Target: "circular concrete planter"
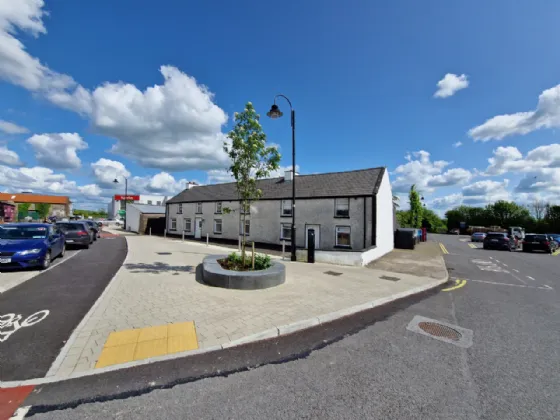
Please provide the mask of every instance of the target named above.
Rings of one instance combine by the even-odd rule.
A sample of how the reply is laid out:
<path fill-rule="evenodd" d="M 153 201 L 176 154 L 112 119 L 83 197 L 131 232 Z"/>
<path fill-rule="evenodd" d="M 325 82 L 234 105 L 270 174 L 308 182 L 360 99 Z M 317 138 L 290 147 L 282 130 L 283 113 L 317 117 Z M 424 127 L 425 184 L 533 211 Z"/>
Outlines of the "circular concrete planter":
<path fill-rule="evenodd" d="M 226 255 L 211 255 L 204 258 L 203 263 L 203 278 L 204 282 L 210 285 L 218 287 L 233 289 L 249 290 L 264 289 L 280 285 L 285 282 L 285 266 L 281 263 L 276 261 L 272 261 L 272 266 L 266 270 L 252 271 L 246 271 L 242 272 L 223 269 L 217 261 L 227 257 Z"/>

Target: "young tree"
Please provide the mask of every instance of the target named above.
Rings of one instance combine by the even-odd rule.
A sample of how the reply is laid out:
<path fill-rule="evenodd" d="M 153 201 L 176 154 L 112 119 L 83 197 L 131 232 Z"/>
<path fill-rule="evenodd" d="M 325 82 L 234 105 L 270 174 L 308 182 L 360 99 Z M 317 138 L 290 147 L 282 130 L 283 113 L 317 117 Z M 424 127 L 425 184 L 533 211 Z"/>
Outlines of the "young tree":
<path fill-rule="evenodd" d="M 423 213 L 423 209 L 419 194 L 416 188 L 413 184 L 410 189 L 409 195 L 410 211 L 410 224 L 412 228 L 421 228 L 422 226 Z"/>
<path fill-rule="evenodd" d="M 542 220 L 545 214 L 547 207 L 547 203 L 543 200 L 537 198 L 529 206 L 530 210 L 537 221 L 538 221 Z"/>
<path fill-rule="evenodd" d="M 41 219 L 45 219 L 49 214 L 50 213 L 51 205 L 46 203 L 37 203 L 39 204 L 35 204 L 35 208 L 38 214 Z"/>
<path fill-rule="evenodd" d="M 259 122 L 260 117 L 256 112 L 251 102 L 248 102 L 243 112 L 235 114 L 236 126 L 227 134 L 231 142 L 224 142 L 224 150 L 228 155 L 231 163 L 228 170 L 234 177 L 242 209 L 241 218 L 242 248 L 242 260 L 245 264 L 245 257 L 246 239 L 245 230 L 247 214 L 252 202 L 256 201 L 262 196 L 262 192 L 258 187 L 258 180 L 270 176 L 271 171 L 279 169 L 280 155 L 276 147 L 266 145 L 266 136 Z"/>

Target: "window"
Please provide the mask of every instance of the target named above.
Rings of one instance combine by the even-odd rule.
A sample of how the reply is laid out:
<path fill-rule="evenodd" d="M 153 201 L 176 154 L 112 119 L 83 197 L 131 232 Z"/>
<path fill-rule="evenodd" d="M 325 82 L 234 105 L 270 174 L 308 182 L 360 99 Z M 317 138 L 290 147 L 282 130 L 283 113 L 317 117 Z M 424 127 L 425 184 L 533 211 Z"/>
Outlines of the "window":
<path fill-rule="evenodd" d="M 336 232 L 336 246 L 339 247 L 351 247 L 351 228 L 348 226 L 338 226 L 335 228 Z"/>
<path fill-rule="evenodd" d="M 197 214 L 201 214 L 203 212 L 202 209 L 202 203 L 197 203 L 196 206 L 196 212 Z"/>
<path fill-rule="evenodd" d="M 184 231 L 188 233 L 192 232 L 191 231 L 191 219 L 189 218 L 185 218 L 184 221 Z"/>
<path fill-rule="evenodd" d="M 335 201 L 335 217 L 348 218 L 349 216 L 349 198 L 336 198 Z"/>
<path fill-rule="evenodd" d="M 177 228 L 177 220 L 176 218 L 172 218 L 170 221 L 171 224 L 170 229 L 171 230 L 176 230 Z"/>
<path fill-rule="evenodd" d="M 216 204 L 215 213 L 220 214 L 222 213 L 222 202 L 216 202 Z"/>
<path fill-rule="evenodd" d="M 160 206 L 161 205 L 161 201 L 157 201 L 157 205 Z"/>
<path fill-rule="evenodd" d="M 152 200 L 147 200 L 147 204 L 150 205 L 152 205 Z"/>
<path fill-rule="evenodd" d="M 249 236 L 250 234 L 250 220 L 246 220 L 245 223 L 245 236 Z M 240 235 L 243 235 L 243 221 L 241 221 L 240 224 Z"/>
<path fill-rule="evenodd" d="M 291 224 L 286 223 L 282 223 L 281 226 L 281 235 L 280 239 L 290 241 L 291 239 Z"/>
<path fill-rule="evenodd" d="M 215 219 L 214 222 L 214 233 L 217 234 L 222 234 L 222 220 L 220 219 Z"/>
<path fill-rule="evenodd" d="M 292 201 L 290 200 L 282 200 L 281 216 L 292 216 Z"/>
<path fill-rule="evenodd" d="M 182 214 L 183 210 L 182 212 L 183 209 L 182 204 L 183 203 L 178 204 L 178 209 L 177 213 L 179 214 Z"/>

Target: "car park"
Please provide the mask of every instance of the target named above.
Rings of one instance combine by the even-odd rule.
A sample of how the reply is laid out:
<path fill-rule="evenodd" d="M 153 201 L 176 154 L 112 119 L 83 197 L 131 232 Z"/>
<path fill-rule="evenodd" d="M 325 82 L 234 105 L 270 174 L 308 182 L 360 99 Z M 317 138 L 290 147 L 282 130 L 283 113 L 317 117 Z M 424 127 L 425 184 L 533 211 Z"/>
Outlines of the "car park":
<path fill-rule="evenodd" d="M 476 232 L 471 235 L 471 242 L 483 242 L 485 237 L 486 237 L 486 233 L 482 232 Z"/>
<path fill-rule="evenodd" d="M 516 238 L 505 233 L 499 232 L 489 232 L 486 236 L 483 241 L 483 249 L 496 249 L 512 251 L 516 250 L 517 246 Z"/>
<path fill-rule="evenodd" d="M 79 246 L 87 249 L 93 241 L 94 234 L 86 223 L 82 222 L 59 222 L 55 225 L 63 232 L 65 236 L 65 241 L 67 246 Z"/>
<path fill-rule="evenodd" d="M 15 223 L 0 226 L 0 268 L 31 268 L 36 267 L 41 269 L 45 269 L 49 267 L 53 259 L 59 256 L 63 258 L 66 247 L 64 234 L 54 225 L 42 223 Z"/>
<path fill-rule="evenodd" d="M 546 234 L 527 234 L 522 244 L 522 248 L 523 252 L 543 251 L 551 254 L 558 249 L 558 245 L 554 239 Z"/>

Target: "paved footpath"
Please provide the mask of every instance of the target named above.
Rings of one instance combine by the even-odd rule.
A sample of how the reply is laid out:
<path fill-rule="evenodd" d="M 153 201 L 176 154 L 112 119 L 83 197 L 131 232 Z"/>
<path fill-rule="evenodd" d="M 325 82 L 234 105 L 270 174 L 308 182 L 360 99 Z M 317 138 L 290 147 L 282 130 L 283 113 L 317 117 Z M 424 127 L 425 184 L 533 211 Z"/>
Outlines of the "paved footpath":
<path fill-rule="evenodd" d="M 440 280 L 400 273 L 395 282 L 395 274 L 380 270 L 354 267 L 345 267 L 322 264 L 305 264 L 286 261 L 286 284 L 271 289 L 250 291 L 227 290 L 203 285 L 196 269 L 206 255 L 224 253 L 223 248 L 151 236 L 127 236 L 128 253 L 125 263 L 92 311 L 76 331 L 49 375 L 64 377 L 93 370 L 110 332 L 191 321 L 195 323 L 199 349 L 207 349 L 231 345 L 247 337 L 301 321 L 313 319 L 318 322 L 322 315 L 340 311 L 378 299 L 388 299 L 416 288 L 434 287 L 446 280 L 447 272 Z M 329 270 L 339 275 L 328 275 Z"/>
<path fill-rule="evenodd" d="M 114 237 L 100 239 L 89 249 L 77 253 L 70 259 L 0 294 L 0 381 L 9 381 L 31 379 L 45 376 L 74 329 L 96 300 L 121 265 L 126 253 L 126 244 L 124 238 Z M 66 255 L 61 262 L 70 256 Z"/>

